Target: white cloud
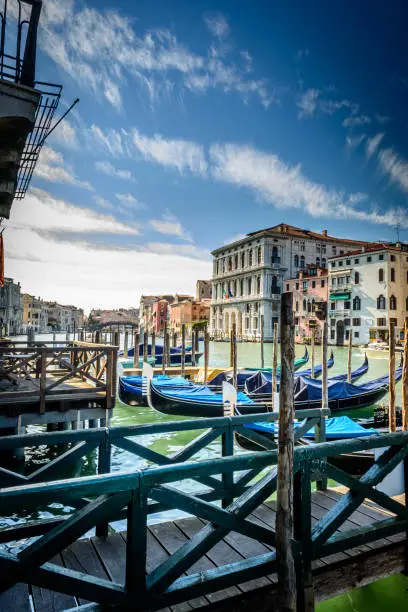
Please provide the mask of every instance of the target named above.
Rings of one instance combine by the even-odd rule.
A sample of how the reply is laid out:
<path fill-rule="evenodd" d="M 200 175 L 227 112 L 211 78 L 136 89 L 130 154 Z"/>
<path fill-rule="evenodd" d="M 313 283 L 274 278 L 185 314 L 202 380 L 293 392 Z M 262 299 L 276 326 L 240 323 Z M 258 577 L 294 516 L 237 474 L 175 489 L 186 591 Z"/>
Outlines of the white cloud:
<path fill-rule="evenodd" d="M 377 157 L 380 169 L 385 173 L 389 175 L 391 181 L 399 187 L 404 193 L 408 193 L 408 162 L 397 154 L 392 148 L 380 150 Z"/>
<path fill-rule="evenodd" d="M 347 136 L 346 139 L 346 145 L 349 149 L 354 150 L 358 148 L 358 147 L 363 141 L 366 137 L 366 133 L 355 137 L 353 136 Z"/>
<path fill-rule="evenodd" d="M 356 206 L 367 201 L 367 196 L 362 193 L 352 193 L 347 195 L 343 192 L 328 188 L 309 179 L 303 174 L 300 165 L 290 166 L 283 161 L 276 155 L 263 152 L 248 146 L 228 145 L 214 145 L 209 152 L 212 164 L 212 172 L 215 179 L 251 189 L 263 201 L 269 203 L 280 209 L 299 209 L 314 217 L 353 219 L 391 225 L 395 224 L 396 217 L 402 225 L 408 228 L 408 216 L 406 212 L 399 209 L 391 209 L 387 211 L 380 211 L 374 208 L 368 211 L 356 209 Z"/>
<path fill-rule="evenodd" d="M 360 116 L 351 116 L 345 119 L 344 118 L 343 125 L 345 127 L 352 128 L 356 127 L 360 127 L 367 124 L 371 123 L 371 119 L 366 116 L 362 115 Z"/>
<path fill-rule="evenodd" d="M 299 109 L 298 116 L 300 118 L 307 117 L 311 117 L 314 113 L 316 109 L 319 96 L 321 92 L 317 89 L 310 88 L 302 94 L 296 103 Z"/>
<path fill-rule="evenodd" d="M 103 150 L 111 156 L 123 156 L 126 152 L 126 148 L 123 141 L 124 134 L 113 129 L 107 129 L 105 133 L 99 126 L 92 124 L 85 136 L 89 141 L 90 149 L 94 148 L 95 142 Z"/>
<path fill-rule="evenodd" d="M 227 19 L 222 14 L 218 13 L 217 14 L 211 15 L 205 17 L 205 22 L 212 35 L 220 39 L 228 37 L 230 32 L 230 28 Z"/>
<path fill-rule="evenodd" d="M 376 119 L 378 123 L 383 124 L 384 124 L 390 121 L 390 119 L 388 116 L 384 116 L 377 113 L 376 115 Z"/>
<path fill-rule="evenodd" d="M 114 195 L 122 204 L 124 206 L 134 210 L 143 210 L 147 209 L 146 204 L 137 200 L 133 195 L 129 193 L 125 194 L 118 193 Z"/>
<path fill-rule="evenodd" d="M 201 174 L 205 174 L 207 167 L 204 151 L 202 146 L 192 142 L 184 140 L 172 140 L 163 138 L 159 133 L 151 137 L 145 136 L 136 129 L 134 129 L 132 134 L 133 138 L 133 144 L 146 160 L 157 162 L 162 165 L 175 168 L 181 172 L 188 170 Z"/>
<path fill-rule="evenodd" d="M 76 132 L 72 124 L 65 118 L 57 127 L 50 137 L 50 139 L 54 140 L 63 145 L 69 148 L 76 149 L 78 148 L 78 140 Z"/>
<path fill-rule="evenodd" d="M 133 181 L 135 180 L 132 174 L 129 170 L 118 169 L 113 166 L 110 162 L 97 161 L 95 164 L 95 168 L 99 171 L 109 176 L 115 177 L 127 180 Z"/>
<path fill-rule="evenodd" d="M 39 189 L 32 188 L 27 194 L 24 200 L 17 200 L 12 207 L 10 226 L 16 228 L 34 228 L 46 232 L 85 233 L 100 233 L 124 235 L 140 235 L 140 227 L 136 224 L 125 224 L 118 221 L 111 215 L 102 215 L 88 208 L 76 206 L 65 201 L 54 197 L 47 192 Z"/>
<path fill-rule="evenodd" d="M 93 197 L 96 203 L 102 207 L 103 208 L 113 210 L 114 208 L 113 204 L 101 196 L 97 195 L 94 195 Z"/>
<path fill-rule="evenodd" d="M 93 191 L 93 189 L 89 182 L 85 181 L 81 181 L 76 178 L 72 169 L 68 164 L 64 163 L 64 159 L 61 153 L 56 151 L 49 146 L 45 146 L 42 150 L 35 168 L 34 176 L 36 176 L 52 182 L 65 183 L 73 185 Z"/>
<path fill-rule="evenodd" d="M 163 215 L 161 219 L 152 219 L 148 222 L 153 230 L 160 233 L 169 235 L 173 235 L 188 241 L 192 241 L 191 236 L 187 233 L 185 229 L 175 216 L 173 215 L 167 210 Z"/>
<path fill-rule="evenodd" d="M 371 138 L 368 138 L 366 144 L 366 157 L 369 158 L 374 154 L 375 154 L 385 134 L 383 133 L 377 133 L 376 135 Z"/>

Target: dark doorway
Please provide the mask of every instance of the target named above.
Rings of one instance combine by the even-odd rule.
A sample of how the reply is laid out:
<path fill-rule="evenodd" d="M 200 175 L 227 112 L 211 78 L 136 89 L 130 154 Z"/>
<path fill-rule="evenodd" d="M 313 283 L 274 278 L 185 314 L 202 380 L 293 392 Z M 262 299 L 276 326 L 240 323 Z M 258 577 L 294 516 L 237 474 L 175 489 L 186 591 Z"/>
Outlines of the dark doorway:
<path fill-rule="evenodd" d="M 339 346 L 343 346 L 344 344 L 344 323 L 342 320 L 338 320 L 336 326 L 336 345 Z"/>

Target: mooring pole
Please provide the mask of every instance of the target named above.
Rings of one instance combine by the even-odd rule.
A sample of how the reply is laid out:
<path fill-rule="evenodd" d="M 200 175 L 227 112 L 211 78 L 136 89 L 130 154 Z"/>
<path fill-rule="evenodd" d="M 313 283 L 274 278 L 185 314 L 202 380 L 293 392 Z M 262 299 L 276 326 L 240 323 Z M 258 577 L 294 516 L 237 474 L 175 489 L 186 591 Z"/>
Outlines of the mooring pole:
<path fill-rule="evenodd" d="M 236 323 L 232 323 L 232 332 L 231 330 L 232 337 L 232 360 L 233 380 L 233 385 L 237 390 L 237 348 L 236 327 Z"/>
<path fill-rule="evenodd" d="M 134 335 L 134 348 L 133 363 L 133 367 L 138 369 L 139 365 L 139 348 L 140 338 L 139 331 L 136 331 Z"/>
<path fill-rule="evenodd" d="M 265 368 L 264 351 L 264 316 L 262 313 L 260 320 L 260 341 L 261 361 L 261 368 Z"/>
<path fill-rule="evenodd" d="M 153 329 L 151 336 L 151 356 L 154 360 L 155 359 L 156 353 L 156 334 L 154 330 Z"/>
<path fill-rule="evenodd" d="M 170 347 L 171 349 L 170 338 L 170 331 L 167 331 L 166 344 L 166 366 L 169 367 L 171 366 L 171 352 Z"/>
<path fill-rule="evenodd" d="M 347 372 L 347 380 L 350 384 L 351 380 L 351 371 L 352 351 L 352 329 L 350 326 L 349 331 L 348 351 Z"/>
<path fill-rule="evenodd" d="M 207 383 L 208 376 L 209 358 L 209 336 L 207 327 L 205 327 L 204 336 L 204 385 L 208 384 Z"/>
<path fill-rule="evenodd" d="M 147 362 L 148 360 L 148 332 L 145 328 L 144 330 L 143 339 L 143 362 Z"/>
<path fill-rule="evenodd" d="M 282 293 L 280 326 L 281 352 L 279 422 L 278 449 L 277 498 L 276 523 L 276 549 L 278 573 L 278 588 L 277 609 L 282 612 L 296 612 L 296 577 L 295 566 L 292 548 L 293 530 L 293 465 L 294 443 L 294 331 L 292 307 L 292 292 Z"/>
<path fill-rule="evenodd" d="M 128 332 L 126 329 L 124 336 L 124 358 L 128 358 Z"/>
<path fill-rule="evenodd" d="M 328 398 L 328 370 L 327 366 L 328 344 L 328 324 L 326 319 L 323 323 L 322 338 L 322 409 L 329 409 Z"/>
<path fill-rule="evenodd" d="M 193 367 L 195 367 L 196 363 L 196 353 L 195 336 L 197 332 L 196 332 L 195 328 L 192 328 L 191 335 L 191 362 Z"/>
<path fill-rule="evenodd" d="M 402 427 L 404 431 L 408 430 L 408 336 L 407 338 L 408 330 L 408 317 L 405 318 L 404 335 L 404 346 L 402 372 Z"/>
<path fill-rule="evenodd" d="M 162 363 L 162 373 L 165 374 L 166 363 L 167 355 L 167 346 L 168 338 L 167 325 L 167 321 L 164 326 L 163 337 L 163 342 Z"/>
<path fill-rule="evenodd" d="M 185 356 L 186 336 L 186 327 L 184 323 L 183 323 L 181 327 L 181 377 L 185 378 L 184 377 L 185 375 Z"/>
<path fill-rule="evenodd" d="M 311 333 L 311 378 L 315 378 L 315 330 L 316 329 L 312 328 Z"/>
<path fill-rule="evenodd" d="M 390 320 L 389 325 L 389 432 L 396 432 L 396 416 L 395 393 L 395 341 L 394 324 Z"/>
<path fill-rule="evenodd" d="M 178 346 L 177 345 L 177 332 L 174 328 L 173 332 L 172 345 L 174 347 Z"/>
<path fill-rule="evenodd" d="M 233 324 L 232 324 L 230 332 L 229 353 L 229 367 L 232 368 L 233 366 Z"/>
<path fill-rule="evenodd" d="M 273 351 L 272 374 L 272 402 L 271 406 L 273 412 L 275 408 L 275 396 L 277 388 L 277 363 L 278 341 L 278 324 L 274 322 L 273 329 Z"/>

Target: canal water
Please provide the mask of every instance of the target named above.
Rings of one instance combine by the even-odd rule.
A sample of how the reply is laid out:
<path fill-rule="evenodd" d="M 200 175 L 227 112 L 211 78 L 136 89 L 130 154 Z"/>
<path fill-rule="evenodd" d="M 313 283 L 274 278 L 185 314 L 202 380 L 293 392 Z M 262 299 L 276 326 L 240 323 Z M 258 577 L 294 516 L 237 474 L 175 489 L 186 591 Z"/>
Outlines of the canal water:
<path fill-rule="evenodd" d="M 395 576 L 320 604 L 317 608 L 319 612 L 382 612 L 392 605 L 393 612 L 408 610 L 408 578 L 401 576 Z M 134 407 L 128 406 L 117 400 L 111 426 L 163 422 L 173 420 L 182 420 L 182 417 L 170 417 L 154 411 L 146 407 Z M 180 450 L 197 435 L 196 432 L 180 432 L 143 437 L 137 441 L 162 454 L 170 455 Z M 238 343 L 237 355 L 239 368 L 261 366 L 260 345 L 255 343 Z M 388 353 L 379 351 L 368 351 L 369 365 L 368 373 L 359 380 L 357 384 L 386 374 L 388 366 Z M 114 446 L 112 458 L 112 471 L 129 470 L 145 466 L 146 462 Z M 229 367 L 229 343 L 210 343 L 210 365 L 216 367 Z M 71 510 L 57 503 L 39 512 L 37 516 L 26 517 L 19 514 L 0 521 L 0 525 L 69 512 Z M 329 371 L 329 376 L 346 372 L 347 364 L 347 348 L 333 347 L 334 365 Z M 27 458 L 26 469 L 29 473 L 51 458 L 47 449 L 32 449 Z M 95 474 L 97 454 L 93 453 L 78 465 L 75 476 Z M 220 455 L 220 442 L 216 441 L 195 455 L 194 460 L 206 459 Z M 352 369 L 359 367 L 363 362 L 365 350 L 361 348 L 353 348 Z M 265 368 L 272 365 L 272 344 L 264 344 Z M 345 413 L 355 417 L 372 416 L 372 407 Z M 177 518 L 181 515 L 175 511 L 154 519 L 158 520 Z M 296 359 L 304 354 L 304 346 L 296 345 Z M 320 363 L 321 347 L 316 346 L 316 364 Z M 397 405 L 400 405 L 400 383 L 397 387 Z M 239 448 L 235 448 L 236 454 L 246 452 Z M 38 339 L 49 339 L 49 336 L 38 336 Z M 65 340 L 65 334 L 56 338 Z M 123 347 L 123 335 L 120 341 Z M 388 402 L 385 397 L 382 402 Z"/>

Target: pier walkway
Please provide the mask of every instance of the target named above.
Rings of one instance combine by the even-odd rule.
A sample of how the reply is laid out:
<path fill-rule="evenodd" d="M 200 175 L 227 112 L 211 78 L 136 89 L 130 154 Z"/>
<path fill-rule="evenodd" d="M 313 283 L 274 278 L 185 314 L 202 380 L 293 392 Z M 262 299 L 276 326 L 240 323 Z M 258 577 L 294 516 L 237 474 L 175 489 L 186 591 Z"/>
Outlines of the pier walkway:
<path fill-rule="evenodd" d="M 186 610 L 211 606 L 211 610 L 273 609 L 277 569 L 274 495 L 277 483 L 277 452 L 271 439 L 271 450 L 234 456 L 234 433 L 247 434 L 246 423 L 258 420 L 276 420 L 276 414 L 162 423 L 144 425 L 13 436 L 0 440 L 0 452 L 23 447 L 64 445 L 63 452 L 29 474 L 0 468 L 0 515 L 14 518 L 14 524 L 0 528 L 1 610 L 26 610 L 31 604 L 35 612 L 55 610 Z M 401 463 L 407 477 L 408 431 L 393 434 L 295 447 L 294 462 L 294 531 L 292 545 L 296 568 L 299 610 L 313 610 L 314 602 L 406 569 L 408 517 L 406 505 L 407 483 L 404 494 L 396 499 L 377 487 Z M 361 478 L 354 477 L 330 463 L 333 456 L 375 449 L 384 449 Z M 151 436 L 180 431 L 199 435 L 170 457 L 155 451 Z M 89 457 L 96 452 L 97 475 L 54 480 L 83 457 Z M 141 468 L 128 472 L 111 472 L 112 459 L 121 450 L 137 455 Z M 298 429 L 304 432 L 315 426 L 324 441 L 324 411 L 305 411 L 296 415 L 302 422 Z M 192 461 L 193 456 L 211 446 L 211 458 Z M 17 508 L 23 508 L 26 522 L 15 522 Z M 158 522 L 167 510 L 178 519 Z M 213 458 L 219 441 L 220 457 Z M 327 489 L 327 478 L 335 487 Z M 53 515 L 52 506 L 61 509 Z"/>

